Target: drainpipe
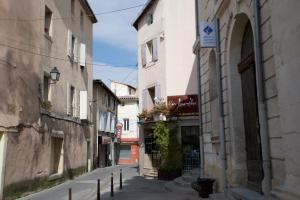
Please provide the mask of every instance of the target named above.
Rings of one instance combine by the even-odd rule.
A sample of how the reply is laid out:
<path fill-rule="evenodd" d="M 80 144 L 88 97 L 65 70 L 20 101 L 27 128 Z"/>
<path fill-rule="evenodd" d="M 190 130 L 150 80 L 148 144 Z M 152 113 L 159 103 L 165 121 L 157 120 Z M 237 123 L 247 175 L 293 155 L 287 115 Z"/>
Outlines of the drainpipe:
<path fill-rule="evenodd" d="M 225 132 L 224 127 L 225 129 L 224 120 L 224 115 L 222 86 L 222 80 L 221 69 L 222 65 L 221 60 L 221 54 L 220 37 L 220 33 L 219 29 L 220 27 L 220 23 L 218 18 L 215 19 L 216 39 L 216 51 L 217 71 L 218 83 L 217 87 L 219 96 L 218 101 L 219 99 L 219 113 L 220 121 L 219 119 L 220 143 L 220 147 L 221 152 L 220 152 L 222 173 L 221 180 L 221 182 L 223 186 L 223 191 L 227 197 L 227 180 L 226 171 L 227 167 L 226 152 L 226 139 Z"/>
<path fill-rule="evenodd" d="M 271 189 L 271 165 L 270 161 L 269 138 L 268 133 L 267 118 L 266 105 L 264 99 L 265 94 L 264 93 L 264 89 L 263 85 L 264 83 L 263 76 L 264 72 L 262 62 L 261 36 L 261 30 L 260 26 L 261 22 L 260 9 L 260 0 L 254 0 L 253 3 L 254 20 L 255 20 L 254 26 L 255 36 L 255 56 L 256 76 L 257 92 L 258 106 L 258 110 L 260 126 L 260 131 L 262 151 L 263 166 L 264 178 L 262 184 L 262 188 L 264 195 L 269 196 Z"/>
<path fill-rule="evenodd" d="M 197 62 L 197 66 L 198 84 L 198 100 L 199 114 L 198 112 L 199 118 L 199 139 L 200 147 L 199 145 L 200 151 L 200 177 L 204 177 L 204 148 L 203 135 L 202 116 L 202 108 L 201 89 L 201 65 L 200 50 L 197 50 L 196 52 Z M 198 39 L 200 35 L 199 30 L 199 21 L 200 17 L 199 13 L 200 9 L 199 8 L 199 4 L 198 0 L 195 0 L 196 26 L 196 36 Z"/>

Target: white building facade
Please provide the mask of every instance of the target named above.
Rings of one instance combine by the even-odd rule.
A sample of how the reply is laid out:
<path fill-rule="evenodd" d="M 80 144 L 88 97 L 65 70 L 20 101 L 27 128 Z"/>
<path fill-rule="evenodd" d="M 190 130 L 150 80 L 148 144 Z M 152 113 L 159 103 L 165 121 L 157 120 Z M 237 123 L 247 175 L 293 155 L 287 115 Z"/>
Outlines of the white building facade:
<path fill-rule="evenodd" d="M 193 150 L 198 151 L 199 147 L 198 130 L 198 123 L 197 92 L 198 94 L 197 79 L 196 57 L 192 52 L 193 45 L 196 38 L 195 17 L 195 5 L 194 1 L 167 0 L 153 0 L 148 2 L 133 24 L 138 32 L 138 47 L 139 69 L 139 84 L 140 112 L 153 109 L 156 101 L 165 102 L 167 105 L 174 104 L 179 107 L 183 106 L 184 110 L 178 118 L 179 130 L 178 137 L 183 149 L 191 151 Z M 151 120 L 140 125 L 140 137 L 141 141 L 140 152 L 140 171 L 142 175 L 149 172 L 157 167 L 157 162 L 154 148 L 153 137 L 153 126 L 156 120 Z M 192 105 L 192 109 L 186 109 L 186 105 Z"/>
<path fill-rule="evenodd" d="M 139 144 L 138 119 L 139 107 L 138 94 L 137 89 L 129 85 L 116 82 L 111 82 L 111 90 L 115 92 L 119 99 L 120 99 L 121 103 L 118 107 L 118 124 L 121 125 L 120 128 L 118 137 L 121 143 L 120 143 L 118 160 L 118 164 L 137 164 L 139 159 Z"/>

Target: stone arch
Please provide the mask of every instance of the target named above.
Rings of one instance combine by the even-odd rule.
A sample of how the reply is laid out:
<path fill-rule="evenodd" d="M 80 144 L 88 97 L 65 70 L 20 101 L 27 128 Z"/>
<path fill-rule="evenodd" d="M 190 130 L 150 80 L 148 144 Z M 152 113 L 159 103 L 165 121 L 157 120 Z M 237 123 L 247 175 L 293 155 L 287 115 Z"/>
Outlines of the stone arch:
<path fill-rule="evenodd" d="M 251 21 L 249 15 L 244 13 L 240 13 L 235 16 L 231 22 L 230 27 L 227 43 L 228 61 L 227 71 L 228 79 L 228 96 L 229 102 L 230 124 L 231 152 L 231 170 L 230 174 L 229 181 L 232 187 L 241 186 L 247 186 L 247 165 L 245 135 L 245 129 L 244 124 L 242 91 L 241 82 L 241 78 L 238 70 L 238 66 L 241 61 L 242 49 L 242 41 L 244 36 L 244 32 L 247 24 Z"/>

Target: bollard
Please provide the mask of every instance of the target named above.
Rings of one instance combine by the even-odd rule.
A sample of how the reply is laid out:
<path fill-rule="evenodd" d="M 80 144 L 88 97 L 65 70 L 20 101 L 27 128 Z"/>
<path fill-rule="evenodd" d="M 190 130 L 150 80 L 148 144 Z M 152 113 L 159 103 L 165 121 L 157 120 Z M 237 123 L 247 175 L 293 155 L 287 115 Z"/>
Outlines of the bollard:
<path fill-rule="evenodd" d="M 100 200 L 100 179 L 98 179 L 97 184 L 97 200 Z"/>
<path fill-rule="evenodd" d="M 122 169 L 120 169 L 120 190 L 122 190 Z"/>
<path fill-rule="evenodd" d="M 69 200 L 72 200 L 72 190 L 73 189 L 69 188 Z"/>
<path fill-rule="evenodd" d="M 113 197 L 114 195 L 113 181 L 113 173 L 111 173 L 111 195 L 109 196 Z"/>

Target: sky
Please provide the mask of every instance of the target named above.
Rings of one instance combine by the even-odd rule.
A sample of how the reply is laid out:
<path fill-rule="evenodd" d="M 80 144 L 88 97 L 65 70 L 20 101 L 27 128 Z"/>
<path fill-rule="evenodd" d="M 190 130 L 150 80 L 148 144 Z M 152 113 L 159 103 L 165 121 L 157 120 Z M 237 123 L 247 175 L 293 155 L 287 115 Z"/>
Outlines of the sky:
<path fill-rule="evenodd" d="M 98 63 L 94 67 L 94 79 L 101 79 L 109 86 L 111 80 L 122 82 L 135 86 L 137 86 L 137 49 L 136 30 L 132 27 L 132 23 L 143 7 L 136 8 L 120 12 L 102 15 L 96 15 L 99 13 L 121 9 L 135 6 L 145 4 L 147 0 L 88 0 L 98 20 L 98 23 L 94 25 L 94 37 L 93 48 L 94 46 L 93 57 L 94 63 Z"/>

